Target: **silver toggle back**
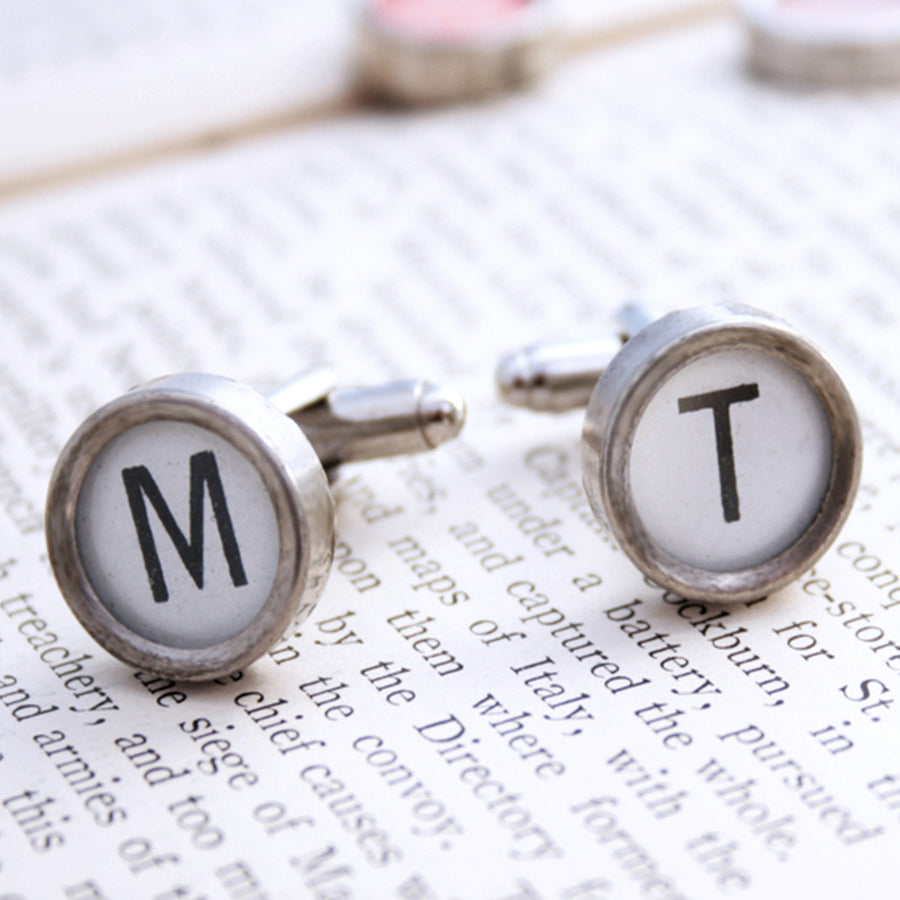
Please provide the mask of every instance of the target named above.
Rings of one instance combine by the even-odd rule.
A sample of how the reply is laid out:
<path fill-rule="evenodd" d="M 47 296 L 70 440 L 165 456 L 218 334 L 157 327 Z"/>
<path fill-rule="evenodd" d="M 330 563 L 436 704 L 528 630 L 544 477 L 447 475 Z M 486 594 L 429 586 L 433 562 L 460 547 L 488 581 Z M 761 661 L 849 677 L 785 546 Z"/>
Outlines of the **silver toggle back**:
<path fill-rule="evenodd" d="M 501 359 L 496 371 L 497 388 L 502 399 L 508 404 L 537 411 L 558 413 L 586 407 L 599 378 L 626 341 L 656 319 L 655 311 L 642 304 L 629 302 L 617 311 L 618 337 L 587 341 L 566 341 L 537 343 L 510 354 Z"/>
<path fill-rule="evenodd" d="M 406 380 L 370 387 L 336 387 L 332 373 L 326 369 L 316 369 L 299 375 L 268 395 L 269 401 L 289 417 L 302 429 L 327 470 L 345 462 L 424 452 L 435 448 L 457 436 L 465 423 L 465 405 L 461 396 L 453 389 L 421 380 Z"/>

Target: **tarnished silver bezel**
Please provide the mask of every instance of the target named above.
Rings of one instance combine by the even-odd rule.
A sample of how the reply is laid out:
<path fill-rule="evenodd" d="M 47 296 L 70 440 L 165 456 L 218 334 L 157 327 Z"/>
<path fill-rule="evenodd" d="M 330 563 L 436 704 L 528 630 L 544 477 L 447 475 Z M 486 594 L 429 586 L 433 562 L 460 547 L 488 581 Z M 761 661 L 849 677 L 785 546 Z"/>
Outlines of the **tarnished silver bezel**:
<path fill-rule="evenodd" d="M 212 375 L 190 373 L 161 379 L 135 389 L 98 410 L 80 426 L 64 448 L 51 478 L 46 505 L 45 522 L 49 559 L 64 598 L 80 622 L 104 648 L 132 667 L 178 679 L 209 680 L 242 668 L 266 652 L 293 623 L 309 615 L 324 586 L 333 555 L 334 505 L 322 465 L 301 429 L 254 390 L 229 379 Z M 248 626 L 227 640 L 203 648 L 173 648 L 149 640 L 120 623 L 107 609 L 88 578 L 79 553 L 76 516 L 80 492 L 92 464 L 108 443 L 132 426 L 162 419 L 190 423 L 214 432 L 230 442 L 256 467 L 274 508 L 280 542 L 276 574 L 272 589 L 258 616 Z"/>
<path fill-rule="evenodd" d="M 685 597 L 724 602 L 738 602 L 764 596 L 791 582 L 816 561 L 833 541 L 850 511 L 859 481 L 862 447 L 859 424 L 852 400 L 840 376 L 819 350 L 784 323 L 761 312 L 744 306 L 697 307 L 665 315 L 630 339 L 602 375 L 592 393 L 583 429 L 582 456 L 584 486 L 595 514 L 607 523 L 622 549 L 642 572 L 660 585 Z M 636 429 L 650 400 L 671 375 L 697 358 L 724 349 L 758 349 L 774 355 L 804 376 L 821 397 L 831 431 L 833 448 L 831 476 L 818 513 L 796 542 L 764 564 L 730 572 L 712 571 L 684 564 L 650 540 L 633 502 L 630 480 L 631 452 Z"/>
<path fill-rule="evenodd" d="M 747 35 L 749 68 L 757 74 L 798 84 L 827 87 L 857 87 L 896 84 L 900 79 L 900 11 L 886 8 L 876 12 L 849 8 L 839 9 L 791 7 L 772 0 L 740 0 L 739 6 Z"/>
<path fill-rule="evenodd" d="M 531 81 L 543 74 L 554 62 L 560 48 L 553 0 L 530 0 L 528 6 L 510 17 L 509 23 L 478 36 L 459 39 L 440 39 L 414 35 L 379 17 L 372 2 L 366 4 L 361 16 L 359 31 L 358 79 L 362 93 L 403 104 L 422 104 L 439 103 L 480 97 Z"/>

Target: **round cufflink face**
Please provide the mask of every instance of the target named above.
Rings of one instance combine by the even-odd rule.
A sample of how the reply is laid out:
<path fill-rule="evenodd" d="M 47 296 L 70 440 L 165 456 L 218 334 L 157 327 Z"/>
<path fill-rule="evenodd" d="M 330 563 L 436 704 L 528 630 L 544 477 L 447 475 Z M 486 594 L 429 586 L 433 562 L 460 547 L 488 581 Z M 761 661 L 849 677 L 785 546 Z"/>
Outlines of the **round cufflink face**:
<path fill-rule="evenodd" d="M 505 27 L 532 4 L 530 0 L 377 0 L 372 6 L 372 10 L 382 23 L 428 39 L 461 39 L 478 37 L 494 29 Z"/>
<path fill-rule="evenodd" d="M 216 376 L 189 374 L 158 381 L 133 391 L 98 411 L 81 426 L 64 449 L 50 483 L 46 519 L 50 560 L 66 601 L 89 632 L 114 655 L 141 669 L 184 679 L 210 679 L 244 666 L 264 653 L 298 617 L 312 610 L 327 576 L 333 545 L 333 503 L 325 474 L 312 448 L 299 428 L 252 389 Z"/>
<path fill-rule="evenodd" d="M 859 478 L 861 443 L 855 411 L 843 382 L 819 351 L 778 321 L 746 308 L 711 307 L 682 311 L 665 316 L 628 341 L 596 385 L 585 420 L 583 455 L 585 487 L 595 513 L 608 523 L 623 550 L 652 580 L 684 596 L 728 602 L 761 597 L 794 579 L 826 550 L 849 511 Z"/>
<path fill-rule="evenodd" d="M 529 81 L 542 74 L 550 66 L 555 49 L 553 38 L 553 15 L 551 0 L 372 0 L 366 6 L 361 22 L 361 41 L 359 72 L 363 89 L 370 94 L 402 103 L 419 104 L 438 103 L 482 96 Z"/>

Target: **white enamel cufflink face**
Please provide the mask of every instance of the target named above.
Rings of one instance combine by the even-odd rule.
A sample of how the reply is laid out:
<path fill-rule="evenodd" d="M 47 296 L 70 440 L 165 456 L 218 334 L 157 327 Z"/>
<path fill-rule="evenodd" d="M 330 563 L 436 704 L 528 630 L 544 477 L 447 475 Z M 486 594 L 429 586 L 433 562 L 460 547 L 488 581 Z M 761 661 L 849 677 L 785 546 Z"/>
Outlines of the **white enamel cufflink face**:
<path fill-rule="evenodd" d="M 830 545 L 849 512 L 858 483 L 861 460 L 861 439 L 855 409 L 843 382 L 821 352 L 780 321 L 747 307 L 705 307 L 674 312 L 644 327 L 636 327 L 640 315 L 630 310 L 632 337 L 616 352 L 606 344 L 530 348 L 504 360 L 497 371 L 500 391 L 513 404 L 557 411 L 587 404 L 582 444 L 583 482 L 594 513 L 606 522 L 623 550 L 644 573 L 659 584 L 684 596 L 726 602 L 754 599 L 786 585 L 810 566 Z"/>
<path fill-rule="evenodd" d="M 66 602 L 89 632 L 114 655 L 140 669 L 181 679 L 208 680 L 246 666 L 270 648 L 293 622 L 300 622 L 312 611 L 327 580 L 334 538 L 334 506 L 325 469 L 344 461 L 428 450 L 457 435 L 464 421 L 464 405 L 454 392 L 415 381 L 364 389 L 335 389 L 329 372 L 317 371 L 301 376 L 267 399 L 247 386 L 213 375 L 187 374 L 162 379 L 137 388 L 94 413 L 73 435 L 58 460 L 48 491 L 46 526 L 50 561 Z"/>
<path fill-rule="evenodd" d="M 430 104 L 476 98 L 532 81 L 547 70 L 555 58 L 557 47 L 552 0 L 370 0 L 364 8 L 360 28 L 359 78 L 362 90 L 369 95 L 404 104 Z"/>

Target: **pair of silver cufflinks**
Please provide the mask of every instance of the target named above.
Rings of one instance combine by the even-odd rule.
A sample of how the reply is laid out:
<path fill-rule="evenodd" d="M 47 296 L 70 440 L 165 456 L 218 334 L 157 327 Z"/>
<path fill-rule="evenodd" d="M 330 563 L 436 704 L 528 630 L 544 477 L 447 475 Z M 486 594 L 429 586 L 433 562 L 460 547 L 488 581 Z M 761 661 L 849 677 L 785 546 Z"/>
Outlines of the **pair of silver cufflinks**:
<path fill-rule="evenodd" d="M 136 388 L 88 417 L 65 446 L 50 482 L 45 519 L 50 560 L 64 597 L 82 624 L 108 651 L 136 668 L 182 679 L 209 680 L 250 664 L 312 611 L 324 587 L 332 557 L 335 512 L 327 474 L 341 462 L 429 450 L 456 436 L 464 424 L 465 406 L 456 392 L 419 381 L 363 389 L 339 389 L 328 372 L 318 370 L 297 378 L 266 398 L 250 388 L 219 376 L 185 373 Z M 606 522 L 621 548 L 652 581 L 685 597 L 731 603 L 763 596 L 793 580 L 826 551 L 849 513 L 859 480 L 862 444 L 857 416 L 845 384 L 821 352 L 781 321 L 747 307 L 702 307 L 670 313 L 650 323 L 638 307 L 626 307 L 619 340 L 571 345 L 537 345 L 504 358 L 496 370 L 499 392 L 508 403 L 551 412 L 587 406 L 582 442 L 584 486 L 595 514 Z"/>
<path fill-rule="evenodd" d="M 585 39 L 585 34 L 567 36 L 561 6 L 556 0 L 366 0 L 360 12 L 358 75 L 363 93 L 405 104 L 428 104 L 470 100 L 535 81 L 566 54 L 568 45 Z M 820 86 L 859 87 L 900 83 L 900 11 L 892 0 L 741 0 L 735 5 L 746 29 L 748 65 L 758 75 L 790 83 Z M 641 25 L 641 13 L 636 10 L 633 24 Z M 581 28 L 592 30 L 590 15 Z"/>

